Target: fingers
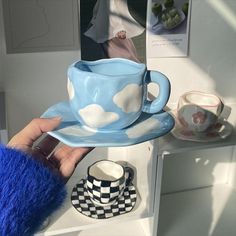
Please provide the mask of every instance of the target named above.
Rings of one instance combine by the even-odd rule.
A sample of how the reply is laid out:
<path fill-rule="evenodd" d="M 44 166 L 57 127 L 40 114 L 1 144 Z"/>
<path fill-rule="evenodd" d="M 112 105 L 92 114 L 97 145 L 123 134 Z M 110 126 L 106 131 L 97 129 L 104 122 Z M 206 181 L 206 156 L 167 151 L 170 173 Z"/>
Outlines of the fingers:
<path fill-rule="evenodd" d="M 47 118 L 37 118 L 32 120 L 28 125 L 12 138 L 8 144 L 10 146 L 14 147 L 18 145 L 19 144 L 27 146 L 32 146 L 34 142 L 35 141 L 44 133 L 50 131 L 54 129 L 60 124 L 61 120 L 61 118 L 60 117 L 56 117 L 54 118 L 49 119 Z"/>
<path fill-rule="evenodd" d="M 90 152 L 95 148 L 83 148 L 81 147 L 77 148 L 73 148 L 66 145 L 63 145 L 53 153 L 53 154 L 49 159 L 50 162 L 56 164 L 56 163 L 60 163 L 60 169 L 59 169 L 61 174 L 64 178 L 66 181 L 70 178 L 74 171 L 78 163 Z"/>
<path fill-rule="evenodd" d="M 55 158 L 60 160 L 73 162 L 75 166 L 76 165 L 84 158 L 82 157 L 84 157 L 95 148 L 85 147 L 80 147 L 76 148 L 70 147 L 66 145 L 64 145 L 62 146 L 54 152 L 51 158 Z"/>
<path fill-rule="evenodd" d="M 84 147 L 82 148 L 77 148 L 73 150 L 72 155 L 72 160 L 74 161 L 75 169 L 76 167 L 81 160 L 89 153 L 95 148 L 86 147 L 86 148 Z"/>

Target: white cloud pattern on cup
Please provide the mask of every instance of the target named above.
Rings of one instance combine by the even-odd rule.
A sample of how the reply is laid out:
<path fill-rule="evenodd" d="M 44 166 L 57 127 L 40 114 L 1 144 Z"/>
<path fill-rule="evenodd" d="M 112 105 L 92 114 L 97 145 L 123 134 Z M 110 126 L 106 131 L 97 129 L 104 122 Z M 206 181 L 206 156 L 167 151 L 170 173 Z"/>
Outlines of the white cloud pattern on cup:
<path fill-rule="evenodd" d="M 68 77 L 67 84 L 67 89 L 69 96 L 69 97 L 71 101 L 74 97 L 75 93 L 73 85 L 69 78 Z"/>
<path fill-rule="evenodd" d="M 128 113 L 133 112 L 137 112 L 140 110 L 142 101 L 142 86 L 140 86 L 137 84 L 128 84 L 124 89 L 120 91 L 113 97 L 113 101 L 118 107 L 122 109 L 122 111 Z"/>
<path fill-rule="evenodd" d="M 140 123 L 141 124 L 136 125 L 131 128 L 127 129 L 126 133 L 129 138 L 138 138 L 143 136 L 147 134 L 150 134 L 151 131 L 154 130 L 158 129 L 160 127 L 160 123 L 159 120 L 152 118 L 150 118 L 145 121 Z"/>
<path fill-rule="evenodd" d="M 97 104 L 91 104 L 80 110 L 78 112 L 79 114 L 87 125 L 88 126 L 92 128 L 101 128 L 109 124 L 114 122 L 119 119 L 119 115 L 116 113 L 112 112 L 108 112 L 104 111 L 103 107 Z"/>

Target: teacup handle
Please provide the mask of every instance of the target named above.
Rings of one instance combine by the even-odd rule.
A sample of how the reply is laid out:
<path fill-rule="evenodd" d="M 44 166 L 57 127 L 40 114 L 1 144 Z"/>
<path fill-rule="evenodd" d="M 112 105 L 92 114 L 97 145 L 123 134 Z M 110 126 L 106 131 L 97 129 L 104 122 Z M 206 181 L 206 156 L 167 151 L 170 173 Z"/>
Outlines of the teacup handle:
<path fill-rule="evenodd" d="M 125 185 L 127 186 L 130 185 L 131 181 L 132 182 L 134 178 L 134 170 L 131 168 L 127 166 L 125 168 L 124 166 L 125 172 L 125 177 L 126 181 Z"/>
<path fill-rule="evenodd" d="M 170 94 L 170 90 L 171 88 L 169 80 L 165 75 L 157 71 L 147 71 L 146 76 L 146 81 L 144 81 L 148 84 L 152 82 L 156 83 L 159 87 L 159 93 L 157 98 L 156 98 L 152 101 L 144 100 L 143 111 L 143 112 L 150 113 L 157 113 L 163 109 L 168 101 Z"/>

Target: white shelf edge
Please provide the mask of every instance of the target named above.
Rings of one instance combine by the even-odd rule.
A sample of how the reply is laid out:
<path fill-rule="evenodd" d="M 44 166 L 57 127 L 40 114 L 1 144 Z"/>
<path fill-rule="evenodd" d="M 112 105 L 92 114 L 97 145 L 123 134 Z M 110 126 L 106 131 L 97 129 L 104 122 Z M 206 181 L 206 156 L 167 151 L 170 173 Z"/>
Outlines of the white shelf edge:
<path fill-rule="evenodd" d="M 50 220 L 50 225 L 46 229 L 35 234 L 35 236 L 46 236 L 62 234 L 81 231 L 106 225 L 119 223 L 125 221 L 131 221 L 140 219 L 144 219 L 153 216 L 149 211 L 148 213 L 148 208 L 146 204 L 142 201 L 138 195 L 136 205 L 132 211 L 123 215 L 117 216 L 116 217 L 103 220 L 92 219 L 87 217 L 76 211 L 72 205 L 71 206 L 70 195 L 71 191 L 75 183 L 76 179 L 71 179 L 68 185 L 68 194 L 67 198 L 63 207 L 53 214 Z M 138 194 L 138 188 L 137 191 Z"/>
<path fill-rule="evenodd" d="M 158 236 L 189 236 L 187 235 L 196 236 L 202 235 L 207 236 L 211 236 L 228 235 L 226 236 L 236 235 L 236 228 L 235 226 L 236 222 L 235 218 L 236 206 L 236 190 L 225 184 L 223 185 L 217 185 L 210 187 L 192 190 L 170 194 L 162 195 L 161 200 L 158 231 Z"/>
<path fill-rule="evenodd" d="M 93 229 L 86 230 L 79 233 L 79 236 L 124 236 L 150 236 L 150 235 L 146 229 L 143 227 L 148 227 L 143 225 L 141 220 L 133 220 L 135 221 L 124 222 L 117 224 L 106 225 L 105 229 L 104 227 Z"/>
<path fill-rule="evenodd" d="M 158 139 L 157 138 L 158 151 L 158 155 L 167 154 L 172 154 L 184 152 L 197 150 L 200 149 L 206 149 L 222 147 L 232 146 L 236 145 L 236 129 L 234 129 L 231 135 L 228 137 L 224 139 L 214 142 L 198 142 L 179 140 L 177 139 L 170 133 Z"/>

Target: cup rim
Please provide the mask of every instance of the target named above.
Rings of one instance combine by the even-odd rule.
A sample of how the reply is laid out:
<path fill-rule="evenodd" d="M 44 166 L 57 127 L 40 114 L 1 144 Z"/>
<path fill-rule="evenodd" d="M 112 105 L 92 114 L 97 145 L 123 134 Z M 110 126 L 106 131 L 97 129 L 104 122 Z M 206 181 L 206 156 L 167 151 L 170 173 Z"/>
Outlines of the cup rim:
<path fill-rule="evenodd" d="M 90 176 L 96 180 L 97 181 L 112 182 L 116 182 L 120 180 L 125 177 L 125 169 L 123 165 L 121 165 L 114 161 L 110 160 L 103 159 L 105 160 L 100 160 L 95 162 L 87 168 L 87 177 Z M 100 179 L 90 174 L 89 172 L 92 167 L 98 163 L 100 162 L 108 162 L 118 165 L 122 168 L 123 172 L 124 173 L 120 176 L 122 177 L 117 178 L 114 180 L 110 180 Z M 88 179 L 89 178 L 85 179 L 88 180 Z"/>
<path fill-rule="evenodd" d="M 134 73 L 130 73 L 129 76 L 135 76 L 143 73 L 144 70 L 145 72 L 146 66 L 144 63 L 140 63 L 124 58 L 107 58 L 105 59 L 100 59 L 92 61 L 84 60 L 80 60 L 75 62 L 69 66 L 68 71 L 73 70 L 74 70 L 77 72 L 89 74 L 99 75 L 102 77 L 100 78 L 105 77 L 105 78 L 110 77 L 109 75 L 96 73 L 92 72 L 79 70 L 76 66 L 76 64 L 87 63 L 85 64 L 89 65 L 106 64 L 112 61 L 117 62 L 127 63 L 130 65 L 137 67 L 139 67 L 140 71 Z M 124 73 L 120 74 L 122 75 L 118 75 L 114 76 L 117 78 L 122 77 L 126 74 Z"/>
<path fill-rule="evenodd" d="M 201 106 L 201 104 L 197 104 L 192 102 L 188 97 L 189 95 L 194 94 L 198 95 L 202 95 L 214 98 L 216 102 L 216 104 L 212 105 L 208 105 L 204 104 L 204 107 L 216 107 L 220 105 L 223 105 L 223 101 L 222 100 L 220 97 L 214 94 L 209 93 L 200 91 L 198 91 L 192 90 L 194 91 L 190 91 L 185 93 L 181 96 L 179 100 L 182 98 L 182 99 L 190 104 L 196 105 L 197 106 Z M 221 111 L 223 110 L 223 106 L 222 107 Z"/>

